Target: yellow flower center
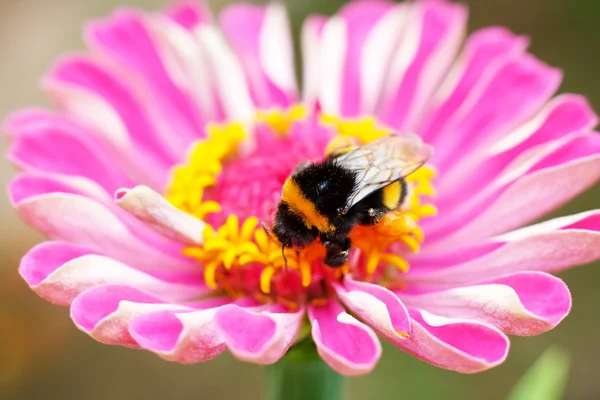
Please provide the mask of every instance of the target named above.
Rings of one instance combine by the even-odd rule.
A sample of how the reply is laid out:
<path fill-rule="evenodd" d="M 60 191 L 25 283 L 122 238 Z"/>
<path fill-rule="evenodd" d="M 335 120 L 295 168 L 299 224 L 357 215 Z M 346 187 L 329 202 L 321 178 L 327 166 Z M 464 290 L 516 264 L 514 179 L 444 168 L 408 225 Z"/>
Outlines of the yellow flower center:
<path fill-rule="evenodd" d="M 391 279 L 409 269 L 409 264 L 403 255 L 418 251 L 424 239 L 419 220 L 437 213 L 435 207 L 421 201 L 435 195 L 431 182 L 435 174 L 432 168 L 425 166 L 406 178 L 409 194 L 401 208 L 387 214 L 374 226 L 356 226 L 350 235 L 353 248 L 364 256 L 365 262 L 361 265 L 349 263 L 340 268 L 329 268 L 322 263 L 326 251 L 318 240 L 304 248 L 288 248 L 284 249 L 261 223 L 255 216 L 240 222 L 237 216 L 229 216 L 223 225 L 217 228 L 207 225 L 203 233 L 203 245 L 184 248 L 184 253 L 198 260 L 203 269 L 206 284 L 211 288 L 224 290 L 233 298 L 250 295 L 261 301 L 275 301 L 295 308 L 299 302 L 320 301 L 328 295 L 326 280 L 341 279 L 344 274 L 350 273 L 357 279 L 380 281 Z M 166 197 L 173 205 L 203 220 L 208 213 L 218 212 L 221 207 L 217 201 L 205 200 L 205 190 L 217 184 L 219 175 L 228 161 L 238 156 L 238 146 L 248 136 L 243 125 L 236 123 L 210 126 L 207 138 L 195 144 L 185 164 L 174 168 L 171 182 L 166 191 Z M 336 133 L 326 151 L 365 144 L 384 136 L 389 130 L 378 125 L 372 117 L 349 121 L 323 114 L 320 121 L 333 129 Z M 270 110 L 257 113 L 257 122 L 267 124 L 278 137 L 286 137 L 293 123 L 306 117 L 304 106 L 294 106 L 286 110 Z"/>

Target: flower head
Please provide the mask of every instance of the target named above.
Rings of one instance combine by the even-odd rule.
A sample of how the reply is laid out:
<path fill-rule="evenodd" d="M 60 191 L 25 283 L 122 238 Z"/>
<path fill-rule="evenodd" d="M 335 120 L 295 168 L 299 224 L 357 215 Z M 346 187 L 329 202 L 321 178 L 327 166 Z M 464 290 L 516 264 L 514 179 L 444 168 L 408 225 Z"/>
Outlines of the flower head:
<path fill-rule="evenodd" d="M 568 314 L 572 302 L 566 285 L 550 273 L 600 258 L 600 211 L 596 210 L 524 227 L 588 188 L 600 178 L 600 137 L 592 131 L 598 119 L 583 97 L 567 93 L 553 98 L 562 74 L 527 53 L 527 40 L 501 28 L 483 28 L 465 39 L 466 7 L 441 0 L 424 0 L 399 4 L 382 1 L 348 3 L 333 17 L 311 16 L 302 30 L 303 84 L 301 94 L 296 84 L 287 18 L 282 4 L 230 6 L 215 23 L 206 9 L 194 4 L 181 4 L 152 15 L 125 8 L 85 28 L 88 52 L 59 60 L 42 82 L 58 111 L 28 109 L 16 113 L 4 123 L 13 145 L 8 157 L 24 171 L 9 185 L 12 202 L 23 220 L 52 239 L 31 249 L 21 262 L 20 273 L 35 292 L 53 303 L 69 306 L 76 326 L 100 342 L 149 350 L 168 360 L 187 363 L 208 361 L 227 349 L 242 360 L 263 364 L 275 363 L 296 342 L 311 335 L 322 358 L 337 372 L 353 376 L 371 371 L 382 354 L 377 334 L 405 351 L 439 367 L 467 373 L 485 370 L 503 362 L 510 346 L 506 334 L 530 336 L 552 329 Z M 405 201 L 374 225 L 357 225 L 350 233 L 352 245 L 347 263 L 338 269 L 324 265 L 325 249 L 318 239 L 304 248 L 283 248 L 269 231 L 285 180 L 300 163 L 320 160 L 337 148 L 367 144 L 392 132 L 414 132 L 436 149 L 429 163 L 406 178 Z"/>

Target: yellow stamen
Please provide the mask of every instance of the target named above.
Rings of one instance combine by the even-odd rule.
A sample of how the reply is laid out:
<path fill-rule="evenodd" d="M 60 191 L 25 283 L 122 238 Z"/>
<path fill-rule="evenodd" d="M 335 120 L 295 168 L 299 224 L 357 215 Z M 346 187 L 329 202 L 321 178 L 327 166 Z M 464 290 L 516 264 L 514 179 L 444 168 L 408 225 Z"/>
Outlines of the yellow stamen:
<path fill-rule="evenodd" d="M 333 126 L 339 135 L 356 138 L 362 144 L 369 143 L 390 133 L 392 130 L 386 127 L 379 126 L 373 117 L 368 117 L 357 119 L 348 119 L 340 118 L 327 114 L 322 115 L 320 120 L 323 124 Z"/>
<path fill-rule="evenodd" d="M 204 194 L 206 189 L 216 184 L 218 175 L 222 170 L 223 161 L 235 155 L 237 151 L 238 146 L 246 136 L 246 132 L 244 126 L 238 122 L 222 125 L 211 125 L 207 128 L 208 132 L 207 138 L 195 143 L 189 155 L 186 164 L 174 167 L 171 173 L 171 180 L 165 196 L 174 206 L 203 220 L 208 213 L 220 212 L 220 205 L 213 201 L 203 201 Z"/>
<path fill-rule="evenodd" d="M 207 285 L 208 286 L 213 289 L 217 289 L 217 285 L 215 276 L 216 274 L 216 270 L 220 263 L 214 262 L 206 265 L 204 269 L 204 279 Z"/>
<path fill-rule="evenodd" d="M 271 285 L 270 287 L 271 281 L 271 280 L 275 272 L 276 271 L 274 267 L 270 266 L 266 266 L 262 271 L 260 277 L 260 287 L 262 292 L 266 294 L 270 294 Z"/>
<path fill-rule="evenodd" d="M 294 105 L 286 110 L 276 109 L 265 111 L 258 111 L 256 115 L 256 120 L 266 124 L 279 136 L 285 136 L 289 134 L 293 123 L 305 118 L 307 114 L 306 109 L 303 105 Z"/>

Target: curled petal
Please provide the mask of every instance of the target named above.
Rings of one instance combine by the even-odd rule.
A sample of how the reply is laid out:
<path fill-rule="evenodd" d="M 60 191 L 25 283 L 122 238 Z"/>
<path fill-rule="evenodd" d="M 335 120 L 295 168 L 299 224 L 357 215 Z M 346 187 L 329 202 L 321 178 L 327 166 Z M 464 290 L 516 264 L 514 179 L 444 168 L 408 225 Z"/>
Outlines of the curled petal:
<path fill-rule="evenodd" d="M 342 301 L 353 313 L 383 336 L 390 339 L 401 340 L 410 335 L 410 318 L 404 305 L 400 299 L 392 292 L 378 285 L 363 282 L 355 281 L 346 275 L 343 286 L 336 284 L 336 292 Z"/>
<path fill-rule="evenodd" d="M 317 347 L 317 351 L 325 361 L 338 373 L 349 376 L 366 374 L 374 368 L 381 355 L 381 345 L 375 334 L 371 329 L 354 318 L 344 311 L 342 307 L 335 301 L 329 301 L 324 305 L 309 305 L 308 312 L 312 327 L 311 333 Z"/>
<path fill-rule="evenodd" d="M 198 278 L 181 276 L 178 283 L 169 282 L 148 274 L 109 258 L 99 255 L 84 247 L 62 242 L 45 242 L 34 247 L 22 258 L 19 270 L 20 274 L 37 294 L 51 302 L 67 306 L 78 295 L 89 288 L 102 285 L 127 283 L 148 293 L 170 300 L 189 298 L 206 292 L 206 288 Z"/>
<path fill-rule="evenodd" d="M 441 317 L 427 312 L 414 309 L 410 309 L 412 331 L 410 337 L 405 340 L 392 342 L 398 347 L 420 359 L 442 368 L 464 373 L 474 373 L 489 369 L 502 363 L 507 356 L 510 344 L 509 340 L 501 331 L 486 324 L 473 321 Z"/>
<path fill-rule="evenodd" d="M 179 312 L 172 310 L 161 311 L 138 317 L 130 324 L 130 333 L 141 347 L 154 352 L 164 359 L 184 363 L 195 363 L 209 360 L 217 356 L 227 348 L 224 339 L 215 326 L 215 316 L 223 304 L 217 304 L 217 306 L 196 311 L 184 312 Z"/>
<path fill-rule="evenodd" d="M 130 286 L 116 285 L 109 285 L 95 287 L 80 294 L 71 305 L 71 317 L 78 328 L 99 341 L 108 344 L 115 344 L 135 348 L 139 347 L 128 332 L 128 327 L 133 318 L 139 315 L 147 314 L 157 310 L 177 308 L 185 309 L 186 307 L 173 305 Z"/>
<path fill-rule="evenodd" d="M 540 334 L 553 328 L 569 313 L 571 306 L 571 297 L 565 282 L 547 273 L 535 272 L 522 272 L 505 276 L 483 283 L 415 296 L 402 295 L 403 300 L 409 307 L 423 309 L 441 316 L 482 321 L 497 327 L 506 333 L 523 336 L 530 336 Z"/>
<path fill-rule="evenodd" d="M 119 189 L 115 195 L 117 204 L 165 236 L 189 244 L 202 244 L 202 233 L 205 227 L 205 223 L 190 215 L 176 208 L 172 205 L 161 195 L 146 186 L 137 186 L 132 189 Z"/>
<path fill-rule="evenodd" d="M 249 4 L 239 4 L 230 6 L 224 10 L 220 17 L 222 29 L 232 45 L 246 71 L 252 94 L 257 105 L 267 108 L 277 106 L 284 107 L 292 105 L 296 101 L 297 91 L 293 63 L 293 50 L 289 23 L 283 3 L 273 2 L 265 6 L 260 6 Z"/>
<path fill-rule="evenodd" d="M 262 364 L 271 364 L 277 362 L 285 353 L 294 342 L 301 326 L 305 310 L 302 308 L 295 312 L 278 311 L 277 309 L 259 311 L 241 307 L 237 305 L 227 305 L 218 310 L 215 316 L 215 324 L 230 351 L 238 358 L 244 361 Z"/>

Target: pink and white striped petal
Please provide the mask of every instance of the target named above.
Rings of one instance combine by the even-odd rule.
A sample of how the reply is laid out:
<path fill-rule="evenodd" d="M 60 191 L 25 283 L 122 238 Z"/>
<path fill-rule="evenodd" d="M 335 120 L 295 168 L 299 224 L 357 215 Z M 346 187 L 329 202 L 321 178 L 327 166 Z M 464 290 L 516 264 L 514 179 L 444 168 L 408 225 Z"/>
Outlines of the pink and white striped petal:
<path fill-rule="evenodd" d="M 27 193 L 28 197 L 13 198 L 14 206 L 21 217 L 26 223 L 55 240 L 71 242 L 112 257 L 127 264 L 135 265 L 144 270 L 157 272 L 162 271 L 166 274 L 179 271 L 194 271 L 197 267 L 194 262 L 181 255 L 171 255 L 155 243 L 147 242 L 139 237 L 120 219 L 106 206 L 97 201 L 79 194 L 66 192 L 36 193 Z M 145 257 L 138 257 L 143 253 Z"/>
<path fill-rule="evenodd" d="M 182 243 L 189 244 L 202 244 L 202 233 L 206 224 L 191 215 L 176 208 L 158 193 L 145 186 L 137 186 L 132 189 L 119 189 L 115 194 L 115 203 L 166 237 L 174 239 Z"/>
<path fill-rule="evenodd" d="M 558 69 L 549 66 L 530 55 L 526 54 L 509 59 L 489 73 L 484 75 L 485 78 L 472 87 L 468 95 L 439 133 L 437 139 L 430 143 L 437 149 L 432 163 L 443 173 L 456 165 L 479 159 L 481 150 L 498 140 L 503 135 L 515 129 L 536 115 L 549 100 L 560 84 L 562 75 Z"/>
<path fill-rule="evenodd" d="M 437 209 L 443 212 L 464 202 L 465 198 L 473 197 L 499 176 L 510 165 L 518 158 L 532 151 L 538 152 L 556 140 L 563 140 L 568 136 L 590 131 L 598 124 L 598 118 L 586 99 L 582 96 L 570 94 L 563 94 L 550 101 L 538 115 L 525 124 L 511 132 L 494 145 L 482 151 L 483 158 L 477 168 L 456 168 L 443 174 L 436 182 L 436 188 L 439 194 L 436 200 Z M 468 175 L 468 179 L 463 178 Z"/>
<path fill-rule="evenodd" d="M 506 358 L 510 344 L 508 338 L 499 330 L 489 325 L 479 322 L 461 319 L 454 319 L 438 316 L 421 310 L 409 309 L 412 329 L 410 337 L 404 340 L 392 342 L 396 346 L 422 360 L 442 368 L 464 373 L 476 373 L 492 368 L 502 363 Z"/>
<path fill-rule="evenodd" d="M 449 71 L 464 40 L 467 18 L 467 9 L 461 4 L 436 0 L 427 0 L 413 3 L 407 17 L 407 27 L 390 64 L 388 73 L 383 85 L 384 90 L 376 115 L 386 124 L 399 131 L 414 131 L 425 112 L 425 107 Z"/>
<path fill-rule="evenodd" d="M 180 154 L 184 154 L 186 146 L 194 140 L 204 135 L 205 120 L 189 93 L 176 85 L 173 81 L 165 65 L 161 46 L 151 19 L 143 14 L 131 9 L 120 9 L 107 19 L 88 23 L 85 30 L 85 39 L 90 48 L 106 57 L 112 64 L 114 68 L 127 74 L 126 82 L 131 82 L 145 95 L 149 105 L 154 112 L 153 116 L 171 132 L 177 132 L 177 135 L 170 135 L 171 140 L 176 142 L 181 148 Z"/>
<path fill-rule="evenodd" d="M 19 268 L 20 274 L 33 290 L 40 296 L 53 303 L 63 305 L 69 305 L 77 295 L 90 288 L 102 285 L 116 285 L 125 283 L 151 294 L 169 300 L 180 300 L 196 297 L 207 292 L 207 288 L 199 276 L 171 274 L 169 282 L 160 276 L 154 276 L 97 253 L 82 246 L 64 242 L 44 242 L 32 248 L 22 259 Z"/>
<path fill-rule="evenodd" d="M 561 140 L 556 141 L 541 149 L 533 149 L 517 159 L 495 180 L 487 185 L 485 189 L 471 198 L 466 198 L 459 208 L 434 221 L 424 221 L 423 226 L 428 236 L 429 246 L 444 247 L 455 246 L 462 241 L 475 237 L 484 238 L 522 226 L 557 208 L 588 188 L 600 179 L 600 135 L 593 133 L 571 135 Z"/>
<path fill-rule="evenodd" d="M 278 2 L 272 2 L 264 6 L 249 4 L 236 4 L 228 7 L 220 14 L 220 25 L 244 68 L 255 104 L 260 107 L 265 108 L 280 107 L 284 108 L 296 103 L 298 96 L 298 92 L 295 78 L 292 39 L 288 18 L 284 5 Z"/>
<path fill-rule="evenodd" d="M 35 116 L 26 117 L 22 116 L 21 122 L 11 123 L 12 145 L 6 157 L 21 168 L 27 171 L 61 174 L 87 178 L 95 182 L 108 191 L 113 191 L 120 187 L 133 185 L 133 181 L 119 167 L 119 162 L 115 152 L 83 128 L 70 123 L 57 124 L 50 118 L 38 120 Z"/>
<path fill-rule="evenodd" d="M 421 309 L 444 317 L 476 320 L 484 322 L 497 327 L 506 333 L 523 336 L 531 336 L 543 333 L 553 328 L 568 315 L 571 307 L 571 296 L 565 283 L 558 278 L 543 272 L 521 272 L 494 279 L 486 282 L 413 296 L 399 292 L 398 294 L 408 307 Z"/>
<path fill-rule="evenodd" d="M 426 142 L 435 143 L 445 126 L 467 98 L 471 91 L 475 87 L 488 75 L 508 60 L 524 53 L 528 45 L 528 39 L 514 34 L 502 27 L 490 27 L 478 30 L 468 37 L 463 50 L 440 87 L 433 96 L 427 107 L 427 111 L 417 130 Z"/>
<path fill-rule="evenodd" d="M 223 307 L 218 310 L 214 318 L 215 326 L 233 355 L 240 360 L 260 364 L 272 364 L 278 361 L 295 341 L 303 321 L 305 310 L 301 308 L 294 312 L 290 312 L 276 305 L 263 310 L 253 310 L 232 304 Z"/>
<path fill-rule="evenodd" d="M 319 97 L 322 81 L 321 70 L 322 66 L 321 61 L 321 43 L 324 28 L 328 20 L 327 16 L 319 15 L 311 15 L 304 21 L 301 34 L 302 70 L 302 98 L 305 103 L 310 104 L 314 104 Z"/>
<path fill-rule="evenodd" d="M 554 219 L 518 230 L 493 238 L 484 245 L 460 250 L 455 249 L 429 253 L 425 252 L 415 257 L 411 269 L 404 277 L 409 284 L 454 285 L 464 285 L 522 271 L 537 271 L 555 273 L 570 267 L 591 262 L 600 258 L 600 209 L 573 215 Z M 458 251 L 463 254 L 457 256 Z"/>
<path fill-rule="evenodd" d="M 341 374 L 349 376 L 362 375 L 372 371 L 381 355 L 381 345 L 374 332 L 367 326 L 357 320 L 344 311 L 340 304 L 333 300 L 329 300 L 323 305 L 316 305 L 312 304 L 308 306 L 308 313 L 312 328 L 311 333 L 319 354 L 332 369 Z"/>
<path fill-rule="evenodd" d="M 330 19 L 323 28 L 317 27 L 321 33 L 320 48 L 321 76 L 319 81 L 321 86 L 320 99 L 324 112 L 347 117 L 354 117 L 373 112 L 380 96 L 384 77 L 404 26 L 407 15 L 407 7 L 386 1 L 372 1 L 370 2 L 351 2 L 343 7 L 338 14 Z"/>

